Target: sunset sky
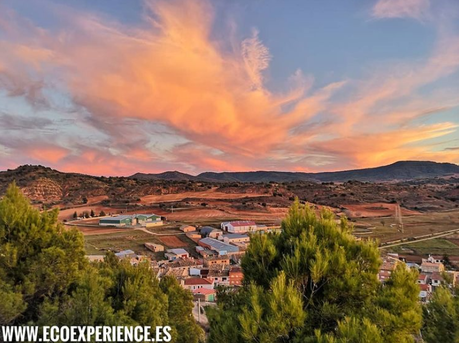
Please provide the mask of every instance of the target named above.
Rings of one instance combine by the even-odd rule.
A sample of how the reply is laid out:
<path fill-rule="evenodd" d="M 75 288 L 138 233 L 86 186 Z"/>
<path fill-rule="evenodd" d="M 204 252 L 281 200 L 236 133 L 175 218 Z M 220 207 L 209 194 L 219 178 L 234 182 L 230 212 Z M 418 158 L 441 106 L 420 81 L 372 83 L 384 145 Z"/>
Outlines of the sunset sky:
<path fill-rule="evenodd" d="M 287 171 L 328 171 L 378 166 L 401 160 L 428 160 L 459 163 L 459 1 L 455 0 L 290 0 L 195 0 L 0 0 L 0 171 L 23 164 L 41 164 L 60 170 L 99 175 L 128 175 L 138 172 L 158 172 L 176 170 L 194 174 L 204 171 L 282 170 Z"/>

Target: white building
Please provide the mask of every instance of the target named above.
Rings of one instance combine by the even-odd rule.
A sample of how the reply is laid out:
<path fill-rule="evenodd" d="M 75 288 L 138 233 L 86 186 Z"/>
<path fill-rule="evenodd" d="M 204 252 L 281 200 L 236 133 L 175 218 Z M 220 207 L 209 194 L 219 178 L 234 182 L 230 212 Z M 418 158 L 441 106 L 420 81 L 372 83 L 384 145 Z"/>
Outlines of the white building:
<path fill-rule="evenodd" d="M 230 233 L 239 233 L 237 234 L 257 231 L 257 226 L 255 222 L 253 221 L 236 221 L 232 222 L 225 222 L 220 225 L 222 225 L 222 229 Z"/>

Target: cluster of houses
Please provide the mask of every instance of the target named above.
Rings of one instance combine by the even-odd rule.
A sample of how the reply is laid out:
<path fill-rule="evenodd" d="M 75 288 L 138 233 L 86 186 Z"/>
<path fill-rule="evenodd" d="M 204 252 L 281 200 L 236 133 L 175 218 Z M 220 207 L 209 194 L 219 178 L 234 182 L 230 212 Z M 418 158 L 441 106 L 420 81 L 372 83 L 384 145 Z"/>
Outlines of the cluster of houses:
<path fill-rule="evenodd" d="M 455 271 L 446 271 L 443 262 L 443 258 L 439 256 L 429 256 L 428 258 L 424 258 L 417 256 L 404 256 L 394 253 L 389 253 L 384 259 L 378 275 L 379 279 L 383 283 L 387 281 L 398 264 L 403 263 L 405 264 L 407 268 L 413 268 L 419 271 L 417 283 L 418 283 L 420 289 L 419 298 L 422 303 L 428 302 L 436 288 L 445 282 L 454 287 L 459 280 L 459 272 Z"/>
<path fill-rule="evenodd" d="M 216 301 L 217 286 L 236 287 L 242 286 L 243 274 L 239 262 L 251 241 L 249 233 L 264 232 L 277 229 L 268 227 L 264 225 L 258 225 L 253 221 L 235 221 L 222 223 L 220 228 L 206 226 L 199 228 L 189 225 L 183 225 L 179 229 L 197 244 L 192 255 L 199 257 L 193 258 L 188 250 L 181 248 L 166 249 L 162 244 L 146 242 L 145 247 L 154 253 L 163 252 L 166 260 L 156 261 L 142 255 L 138 255 L 132 250 L 121 251 L 115 254 L 119 259 L 129 259 L 131 264 L 136 265 L 143 262 L 148 262 L 155 271 L 158 278 L 170 275 L 175 277 L 185 289 L 189 290 L 194 294 L 194 298 L 204 301 Z M 143 225 L 148 227 L 150 223 L 157 223 L 162 219 L 155 215 L 126 215 L 124 216 L 108 217 L 100 219 L 100 225 L 123 226 Z M 90 259 L 94 261 L 103 259 L 103 256 L 91 256 Z"/>
<path fill-rule="evenodd" d="M 162 217 L 154 214 L 130 214 L 128 215 L 119 215 L 104 217 L 99 220 L 99 226 L 104 226 L 127 227 L 140 226 L 147 227 L 151 227 L 164 224 L 163 223 Z"/>

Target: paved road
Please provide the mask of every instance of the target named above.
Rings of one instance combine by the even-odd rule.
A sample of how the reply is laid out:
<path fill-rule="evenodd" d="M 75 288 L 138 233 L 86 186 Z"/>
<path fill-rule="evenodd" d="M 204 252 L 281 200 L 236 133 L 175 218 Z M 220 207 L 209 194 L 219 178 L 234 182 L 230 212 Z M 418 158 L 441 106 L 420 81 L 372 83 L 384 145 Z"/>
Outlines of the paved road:
<path fill-rule="evenodd" d="M 134 228 L 135 231 L 142 231 L 149 234 L 156 236 L 171 236 L 184 235 L 187 233 L 182 232 L 176 233 L 178 232 L 166 233 L 155 233 L 150 231 L 145 228 Z"/>

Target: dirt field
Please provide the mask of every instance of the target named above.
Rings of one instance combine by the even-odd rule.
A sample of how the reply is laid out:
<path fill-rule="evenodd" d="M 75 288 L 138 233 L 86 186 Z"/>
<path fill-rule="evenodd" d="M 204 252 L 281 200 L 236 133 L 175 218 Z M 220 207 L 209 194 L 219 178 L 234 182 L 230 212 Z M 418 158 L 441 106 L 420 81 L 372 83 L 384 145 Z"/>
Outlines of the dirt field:
<path fill-rule="evenodd" d="M 175 236 L 159 236 L 158 239 L 165 245 L 172 248 L 185 247 L 189 245 L 187 244 Z"/>
<path fill-rule="evenodd" d="M 187 198 L 208 199 L 236 199 L 248 197 L 258 197 L 267 196 L 267 194 L 255 193 L 230 193 L 218 192 L 215 188 L 207 191 L 199 192 L 185 192 L 178 194 L 151 195 L 149 195 L 142 197 L 140 203 L 143 204 L 148 204 L 157 202 L 180 201 Z"/>
<path fill-rule="evenodd" d="M 76 211 L 79 216 L 83 213 L 86 212 L 90 213 L 92 209 L 93 210 L 97 216 L 101 211 L 103 211 L 107 214 L 113 213 L 117 213 L 120 211 L 117 209 L 99 205 L 95 205 L 91 206 L 89 205 L 85 205 L 87 206 L 79 207 L 75 207 L 67 209 L 60 210 L 59 213 L 59 219 L 61 220 L 65 220 L 63 219 L 69 220 L 73 218 L 73 215 L 75 211 Z"/>
<path fill-rule="evenodd" d="M 396 204 L 380 203 L 369 203 L 367 204 L 362 204 L 342 205 L 346 210 L 347 215 L 351 217 L 378 217 L 393 216 L 395 211 Z M 405 208 L 401 208 L 402 215 L 415 215 L 420 213 Z"/>

